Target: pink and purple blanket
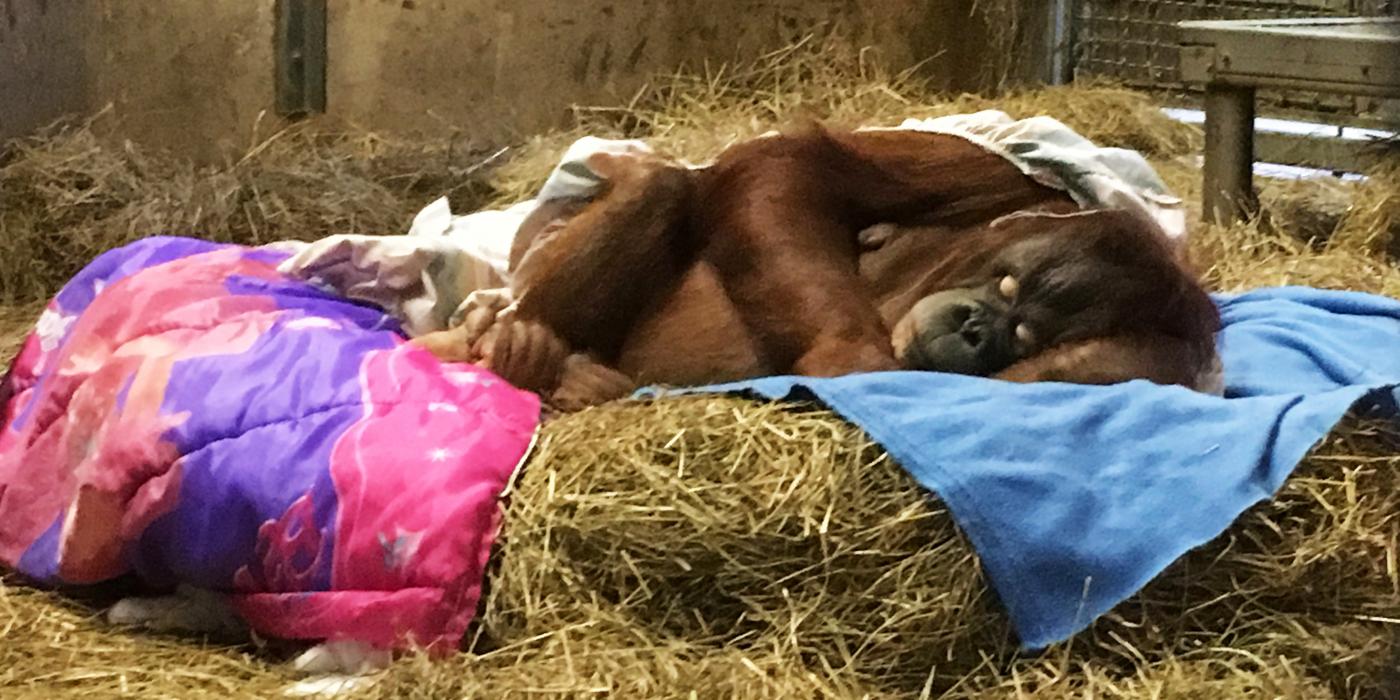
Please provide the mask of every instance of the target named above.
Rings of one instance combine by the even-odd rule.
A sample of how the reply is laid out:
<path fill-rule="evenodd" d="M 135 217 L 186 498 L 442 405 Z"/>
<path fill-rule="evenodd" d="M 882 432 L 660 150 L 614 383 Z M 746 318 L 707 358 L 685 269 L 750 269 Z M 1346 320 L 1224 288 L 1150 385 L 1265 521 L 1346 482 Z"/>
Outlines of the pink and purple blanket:
<path fill-rule="evenodd" d="M 499 498 L 530 447 L 539 423 L 539 400 L 474 367 L 442 363 L 404 340 L 395 321 L 383 312 L 276 273 L 283 253 L 178 238 L 150 238 L 104 254 L 75 276 L 48 307 L 0 385 L 0 562 L 37 580 L 57 584 L 88 584 L 132 574 L 156 586 L 182 583 L 229 593 L 254 630 L 283 639 L 353 638 L 385 646 L 454 647 L 475 613 L 488 556 L 501 520 Z"/>

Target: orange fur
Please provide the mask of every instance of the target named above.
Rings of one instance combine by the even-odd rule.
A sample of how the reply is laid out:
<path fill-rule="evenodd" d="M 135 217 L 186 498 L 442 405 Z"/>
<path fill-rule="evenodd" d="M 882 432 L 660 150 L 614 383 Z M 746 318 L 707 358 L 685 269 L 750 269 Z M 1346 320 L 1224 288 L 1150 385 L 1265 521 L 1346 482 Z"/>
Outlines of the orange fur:
<path fill-rule="evenodd" d="M 1006 379 L 1092 381 L 1138 377 L 1183 384 L 1213 355 L 1211 336 L 1219 321 L 1207 296 L 1152 225 L 1113 214 L 997 221 L 1014 212 L 1074 213 L 1078 208 L 1067 195 L 1034 182 L 1002 158 L 958 137 L 909 131 L 831 132 L 816 127 L 734 145 L 706 169 L 689 171 L 654 157 L 631 156 L 599 164 L 610 178 L 609 189 L 591 201 L 566 203 L 527 222 L 514 257 L 512 287 L 520 303 L 514 319 L 552 330 L 575 353 L 571 405 L 622 395 L 623 377 L 642 383 L 694 384 L 782 373 L 822 376 L 900 368 L 891 345 L 891 329 L 922 297 L 975 275 L 1000 251 L 1031 234 L 1064 241 L 1067 252 L 1089 239 L 1141 274 L 1141 279 L 1104 279 L 1092 316 L 1101 337 L 1075 339 L 1072 349 L 1050 348 L 1002 372 Z"/>

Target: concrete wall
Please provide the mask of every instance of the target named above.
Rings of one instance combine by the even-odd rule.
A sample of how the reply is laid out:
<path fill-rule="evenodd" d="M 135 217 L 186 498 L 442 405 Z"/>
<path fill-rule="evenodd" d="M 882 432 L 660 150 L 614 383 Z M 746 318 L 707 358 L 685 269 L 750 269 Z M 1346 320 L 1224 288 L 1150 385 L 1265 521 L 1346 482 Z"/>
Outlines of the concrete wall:
<path fill-rule="evenodd" d="M 977 23 L 970 20 L 971 0 L 388 0 L 329 0 L 327 115 L 373 129 L 391 131 L 440 131 L 450 127 L 489 137 L 561 123 L 571 103 L 602 101 L 634 91 L 649 74 L 688 62 L 721 62 L 782 46 L 822 23 L 836 23 L 897 66 L 928 59 L 927 70 L 950 87 L 969 88 L 980 61 Z M 120 0 L 0 0 L 0 137 L 19 135 L 65 112 L 92 112 L 112 102 L 120 135 L 203 158 L 246 147 L 261 112 L 271 112 L 273 96 L 273 0 L 183 0 L 163 2 Z M 262 119 L 263 134 L 276 125 L 269 113 Z"/>
<path fill-rule="evenodd" d="M 273 2 L 261 0 L 103 0 L 91 3 L 98 10 L 87 47 L 89 100 L 95 108 L 111 101 L 123 136 L 199 157 L 211 157 L 223 150 L 245 148 L 260 112 L 266 110 L 271 123 L 274 96 L 272 30 L 274 25 Z"/>
<path fill-rule="evenodd" d="M 650 74 L 688 62 L 692 65 L 754 55 L 799 38 L 818 22 L 839 21 L 859 42 L 879 47 L 887 60 L 904 66 L 942 51 L 930 69 L 948 76 L 966 76 L 967 51 L 951 51 L 940 38 L 959 34 L 943 30 L 960 22 L 966 26 L 971 3 L 922 0 L 632 0 L 561 2 L 554 0 L 512 0 L 496 2 L 345 0 L 331 16 L 329 34 L 328 110 L 374 128 L 401 130 L 447 121 L 457 125 L 512 125 L 529 131 L 563 118 L 570 103 L 598 101 L 631 93 Z"/>
<path fill-rule="evenodd" d="M 261 110 L 270 109 L 273 96 L 272 30 L 273 4 L 270 0 L 184 0 L 161 2 L 118 0 L 0 0 L 0 139 L 22 135 L 63 115 L 92 115 L 110 104 L 115 119 L 106 122 L 123 137 L 199 157 L 211 157 L 225 149 L 236 148 L 249 136 Z"/>
<path fill-rule="evenodd" d="M 84 48 L 86 37 L 80 29 L 86 26 L 86 13 L 80 3 L 57 0 L 0 0 L 0 138 L 24 134 L 66 113 L 88 111 Z"/>

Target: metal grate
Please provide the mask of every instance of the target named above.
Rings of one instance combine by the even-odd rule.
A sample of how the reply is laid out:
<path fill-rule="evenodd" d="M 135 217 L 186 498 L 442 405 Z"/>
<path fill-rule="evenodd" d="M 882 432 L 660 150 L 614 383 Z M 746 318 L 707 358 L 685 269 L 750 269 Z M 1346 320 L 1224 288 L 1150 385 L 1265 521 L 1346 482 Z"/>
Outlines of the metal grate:
<path fill-rule="evenodd" d="M 1177 103 L 1194 104 L 1200 100 L 1200 86 L 1183 85 L 1178 74 L 1178 39 L 1174 23 L 1187 20 L 1268 19 L 1306 17 L 1391 15 L 1400 12 L 1400 0 L 1074 0 L 1074 74 L 1076 78 L 1107 77 L 1137 88 L 1171 93 Z M 1260 91 L 1258 103 L 1261 113 L 1360 124 L 1374 124 L 1392 109 L 1369 99 L 1344 96 Z"/>

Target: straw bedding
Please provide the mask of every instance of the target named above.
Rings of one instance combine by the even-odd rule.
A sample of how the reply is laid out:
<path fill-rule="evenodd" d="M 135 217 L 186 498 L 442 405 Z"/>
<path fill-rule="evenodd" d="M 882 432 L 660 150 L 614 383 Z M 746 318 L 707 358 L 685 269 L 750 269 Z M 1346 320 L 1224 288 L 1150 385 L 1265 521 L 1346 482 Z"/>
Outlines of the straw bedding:
<path fill-rule="evenodd" d="M 938 502 L 924 494 L 862 433 L 816 407 L 763 405 L 732 398 L 688 398 L 616 404 L 553 420 L 510 498 L 508 518 L 472 652 L 441 663 L 407 657 L 384 673 L 364 697 L 891 698 L 1389 698 L 1400 688 L 1400 429 L 1356 418 L 1318 447 L 1274 501 L 1254 508 L 1217 541 L 1190 554 L 1084 634 L 1039 656 L 1022 656 L 968 546 Z M 456 140 L 399 142 L 372 135 L 289 130 L 264 139 L 239 161 L 199 168 L 99 138 L 87 123 L 58 127 L 12 145 L 0 160 L 0 354 L 8 354 L 42 299 L 92 255 L 138 236 L 166 232 L 250 243 L 339 232 L 399 233 L 416 210 L 439 193 L 450 192 L 457 210 L 518 199 L 538 185 L 562 146 L 580 132 L 648 137 L 673 154 L 695 157 L 799 115 L 855 125 L 995 106 L 1017 115 L 1048 112 L 1097 141 L 1141 149 L 1180 192 L 1197 199 L 1199 131 L 1163 118 L 1148 97 L 1104 85 L 980 97 L 931 95 L 913 75 L 889 73 L 836 44 L 809 42 L 736 68 L 662 77 L 624 106 L 577 109 L 577 130 L 541 136 L 504 153 Z M 34 590 L 7 579 L 0 586 L 0 696 L 268 697 L 289 683 L 282 650 L 257 643 L 222 644 L 109 628 L 94 619 L 96 603 Z M 1211 287 L 1225 290 L 1288 283 L 1400 295 L 1400 275 L 1391 259 L 1400 230 L 1400 167 L 1382 157 L 1368 182 L 1268 184 L 1262 193 L 1268 220 L 1196 231 L 1195 251 Z"/>

